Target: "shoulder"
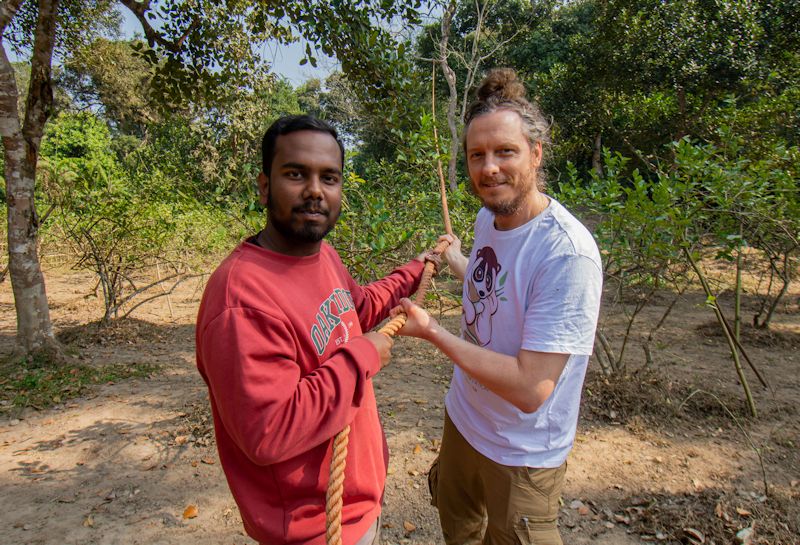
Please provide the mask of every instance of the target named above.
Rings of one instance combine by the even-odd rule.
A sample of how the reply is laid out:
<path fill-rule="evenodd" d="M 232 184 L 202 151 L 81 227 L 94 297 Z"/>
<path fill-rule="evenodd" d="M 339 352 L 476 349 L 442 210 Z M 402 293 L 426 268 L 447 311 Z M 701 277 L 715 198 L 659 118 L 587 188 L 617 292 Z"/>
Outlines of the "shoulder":
<path fill-rule="evenodd" d="M 274 272 L 267 256 L 249 243 L 243 242 L 238 246 L 225 258 L 211 275 L 206 285 L 201 309 L 207 314 L 216 315 L 228 309 L 243 307 L 263 308 L 269 302 L 264 300 L 264 295 L 271 283 L 267 279 Z"/>
<path fill-rule="evenodd" d="M 573 258 L 584 258 L 595 263 L 598 268 L 602 268 L 598 247 L 591 232 L 572 214 L 556 200 L 551 198 L 551 203 L 548 212 L 551 218 L 551 225 L 546 236 L 550 251 L 551 257 L 568 259 Z"/>

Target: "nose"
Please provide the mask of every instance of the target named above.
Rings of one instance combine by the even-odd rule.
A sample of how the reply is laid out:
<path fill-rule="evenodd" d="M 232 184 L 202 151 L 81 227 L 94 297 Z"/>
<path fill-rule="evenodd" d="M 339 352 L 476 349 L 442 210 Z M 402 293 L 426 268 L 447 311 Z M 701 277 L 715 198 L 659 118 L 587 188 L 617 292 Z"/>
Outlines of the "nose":
<path fill-rule="evenodd" d="M 483 176 L 491 177 L 495 175 L 499 172 L 499 166 L 497 162 L 495 157 L 491 154 L 486 154 L 483 163 L 481 167 L 481 172 Z"/>
<path fill-rule="evenodd" d="M 321 198 L 322 194 L 322 181 L 318 175 L 312 175 L 307 178 L 307 182 L 305 186 L 304 191 L 303 197 L 306 199 L 312 199 L 316 200 Z"/>

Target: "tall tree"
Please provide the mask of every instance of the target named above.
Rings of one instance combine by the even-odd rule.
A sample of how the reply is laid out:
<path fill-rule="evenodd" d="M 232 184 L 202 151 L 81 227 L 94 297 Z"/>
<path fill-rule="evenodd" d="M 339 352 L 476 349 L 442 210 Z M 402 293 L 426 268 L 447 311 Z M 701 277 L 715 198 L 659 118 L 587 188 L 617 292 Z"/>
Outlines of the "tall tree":
<path fill-rule="evenodd" d="M 37 251 L 39 221 L 35 205 L 35 185 L 39 148 L 44 128 L 53 108 L 52 61 L 57 46 L 68 57 L 71 45 L 96 35 L 101 28 L 111 26 L 119 3 L 132 12 L 140 23 L 147 43 L 138 50 L 152 68 L 157 98 L 173 107 L 200 92 L 211 96 L 228 81 L 248 87 L 250 76 L 268 69 L 253 46 L 266 39 L 293 40 L 293 27 L 327 53 L 340 56 L 343 66 L 357 77 L 379 67 L 387 67 L 395 82 L 403 77 L 401 54 L 390 34 L 378 26 L 389 17 L 414 17 L 414 3 L 379 1 L 304 2 L 299 0 L 283 2 L 234 0 L 222 3 L 213 0 L 183 1 L 120 0 L 118 4 L 109 0 L 3 0 L 0 4 L 0 132 L 4 147 L 8 210 L 9 268 L 17 315 L 17 346 L 22 353 L 60 353 L 51 324 L 44 281 Z M 8 52 L 9 47 L 16 52 L 31 54 L 31 75 L 23 121 L 17 103 L 19 94 Z M 373 84 L 373 89 L 389 95 L 396 89 Z M 157 27 L 152 24 L 153 18 L 161 21 Z M 314 62 L 310 47 L 307 56 Z"/>

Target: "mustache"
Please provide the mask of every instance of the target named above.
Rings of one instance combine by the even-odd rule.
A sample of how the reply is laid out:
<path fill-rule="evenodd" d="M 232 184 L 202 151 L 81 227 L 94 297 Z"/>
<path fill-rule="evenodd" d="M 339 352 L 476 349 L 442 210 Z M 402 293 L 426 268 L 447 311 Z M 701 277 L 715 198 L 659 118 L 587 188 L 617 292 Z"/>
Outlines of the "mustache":
<path fill-rule="evenodd" d="M 307 203 L 300 206 L 293 207 L 292 211 L 296 213 L 316 213 L 321 214 L 325 216 L 330 216 L 330 211 L 322 207 L 315 203 Z"/>

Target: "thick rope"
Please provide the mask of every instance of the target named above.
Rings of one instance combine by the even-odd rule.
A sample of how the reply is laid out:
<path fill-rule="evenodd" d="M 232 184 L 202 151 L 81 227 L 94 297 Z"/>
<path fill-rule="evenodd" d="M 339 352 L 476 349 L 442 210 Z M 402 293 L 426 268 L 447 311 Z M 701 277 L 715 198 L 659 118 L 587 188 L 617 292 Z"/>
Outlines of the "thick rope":
<path fill-rule="evenodd" d="M 350 427 L 349 425 L 334 437 L 330 467 L 328 487 L 326 493 L 326 544 L 331 545 L 342 545 L 341 535 L 342 531 L 341 522 L 343 503 L 343 494 L 344 476 Z M 430 285 L 435 269 L 435 264 L 431 262 L 426 262 L 422 277 L 415 298 L 415 304 L 421 304 Z M 400 312 L 377 331 L 388 336 L 395 336 L 405 323 L 407 319 L 406 313 Z M 434 248 L 433 252 L 440 255 L 448 246 L 449 242 L 443 241 Z"/>
<path fill-rule="evenodd" d="M 329 481 L 326 496 L 326 544 L 342 544 L 341 535 L 342 531 L 341 524 L 341 519 L 343 504 L 343 492 L 344 476 L 350 427 L 349 425 L 335 436 L 331 461 Z"/>
<path fill-rule="evenodd" d="M 342 545 L 342 528 L 341 523 L 343 504 L 344 471 L 346 466 L 346 460 L 350 426 L 348 425 L 335 436 L 333 444 L 328 485 L 326 493 L 326 545 Z M 433 129 L 437 155 L 437 168 L 440 184 L 440 191 L 444 223 L 446 233 L 453 235 L 446 196 L 446 188 L 440 156 L 438 137 L 435 121 L 435 62 L 433 66 L 434 73 L 432 77 L 432 114 L 434 122 Z M 414 301 L 418 306 L 422 304 L 435 272 L 435 264 L 431 262 L 426 262 L 421 280 Z M 391 337 L 396 335 L 408 319 L 404 312 L 400 312 L 382 327 L 378 331 Z M 442 241 L 434 248 L 433 253 L 441 255 L 449 245 L 448 241 Z"/>

